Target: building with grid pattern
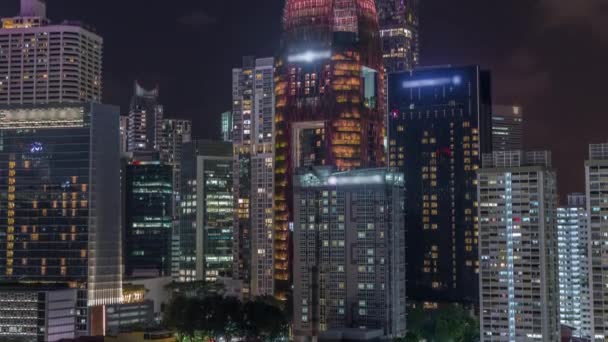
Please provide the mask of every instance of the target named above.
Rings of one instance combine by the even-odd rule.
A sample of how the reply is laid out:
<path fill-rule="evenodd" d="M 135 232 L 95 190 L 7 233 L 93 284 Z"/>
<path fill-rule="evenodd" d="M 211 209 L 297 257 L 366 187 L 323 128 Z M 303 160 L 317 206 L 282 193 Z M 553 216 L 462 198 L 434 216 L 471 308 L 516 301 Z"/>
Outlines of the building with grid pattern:
<path fill-rule="evenodd" d="M 68 283 L 78 290 L 77 330 L 83 334 L 95 333 L 102 320 L 96 315 L 102 314 L 104 305 L 119 303 L 122 298 L 122 252 L 120 178 L 119 116 L 118 108 L 99 104 L 63 105 L 30 106 L 0 108 L 0 169 L 6 170 L 0 174 L 0 232 L 4 237 L 0 242 L 0 278 L 6 281 L 57 283 Z"/>
<path fill-rule="evenodd" d="M 494 151 L 501 151 L 522 150 L 524 147 L 523 140 L 524 136 L 523 127 L 524 120 L 523 115 L 523 109 L 518 106 L 504 106 L 496 105 L 492 107 L 492 147 Z"/>
<path fill-rule="evenodd" d="M 431 308 L 442 302 L 474 304 L 478 301 L 477 204 L 476 171 L 481 163 L 480 154 L 491 152 L 491 113 L 490 74 L 476 66 L 461 67 L 442 67 L 422 68 L 400 73 L 389 74 L 388 86 L 389 92 L 389 167 L 406 175 L 407 202 L 406 207 L 407 235 L 413 237 L 406 239 L 408 250 L 408 299 L 425 303 Z"/>
<path fill-rule="evenodd" d="M 607 241 L 608 231 L 608 143 L 590 145 L 589 152 L 589 160 L 585 162 L 586 178 L 586 192 L 589 223 L 590 253 L 590 276 L 592 335 L 593 341 L 604 341 L 608 336 L 608 289 L 605 285 L 608 280 L 608 258 L 608 245 Z"/>
<path fill-rule="evenodd" d="M 274 58 L 256 58 L 248 56 L 243 58 L 242 67 L 233 69 L 233 110 L 231 116 L 223 115 L 223 119 L 231 118 L 233 128 L 231 132 L 234 149 L 234 160 L 235 215 L 235 241 L 234 246 L 235 278 L 243 281 L 243 296 L 253 296 L 274 295 L 273 263 L 274 251 L 274 230 L 273 226 L 274 204 L 274 116 L 275 111 L 274 80 Z"/>
<path fill-rule="evenodd" d="M 573 335 L 582 338 L 590 337 L 591 314 L 589 294 L 589 268 L 588 259 L 589 245 L 586 203 L 585 194 L 569 194 L 567 206 L 559 207 L 557 213 L 559 270 L 560 314 L 560 323 L 573 329 Z"/>
<path fill-rule="evenodd" d="M 558 341 L 560 336 L 559 311 L 557 240 L 557 224 L 556 220 L 557 202 L 556 175 L 551 168 L 550 152 L 535 152 L 507 151 L 484 155 L 482 167 L 478 174 L 479 208 L 480 300 L 480 341 Z"/>
<path fill-rule="evenodd" d="M 0 340 L 31 342 L 54 342 L 64 339 L 72 339 L 76 337 L 76 317 L 75 313 L 77 309 L 77 290 L 62 284 L 53 285 L 31 284 L 5 283 L 0 286 Z"/>
<path fill-rule="evenodd" d="M 387 73 L 403 71 L 412 69 L 419 64 L 419 0 L 376 0 L 376 5 L 378 14 L 383 55 L 385 69 Z"/>
<path fill-rule="evenodd" d="M 164 113 L 163 106 L 158 103 L 159 91 L 158 86 L 151 89 L 146 89 L 135 80 L 134 87 L 134 93 L 131 99 L 130 110 L 128 115 L 127 136 L 127 148 L 129 152 L 146 151 L 160 151 L 161 135 Z"/>
<path fill-rule="evenodd" d="M 403 211 L 404 201 L 404 180 L 402 174 L 390 172 L 385 169 L 369 169 L 335 173 L 331 167 L 315 167 L 311 169 L 300 168 L 294 179 L 294 332 L 297 341 L 310 341 L 327 331 L 350 328 L 380 329 L 387 338 L 404 337 L 406 324 L 405 309 L 405 228 Z"/>
<path fill-rule="evenodd" d="M 2 27 L 0 31 L 0 104 L 10 105 L 25 104 L 41 104 L 71 102 L 101 102 L 102 92 L 102 38 L 78 23 L 64 22 L 60 24 L 53 24 L 46 17 L 46 5 L 44 0 L 21 0 L 21 16 L 2 19 Z"/>
<path fill-rule="evenodd" d="M 193 140 L 183 145 L 182 169 L 182 194 L 179 208 L 180 212 L 179 219 L 179 262 L 177 280 L 183 282 L 202 280 L 212 282 L 221 277 L 231 277 L 233 269 L 233 255 L 232 250 L 234 230 L 233 185 L 233 169 L 232 144 L 219 141 Z"/>
<path fill-rule="evenodd" d="M 275 155 L 274 260 L 275 296 L 285 300 L 291 289 L 291 245 L 290 240 L 293 208 L 292 181 L 296 168 L 307 166 L 335 166 L 339 171 L 383 166 L 385 162 L 383 141 L 385 116 L 384 71 L 375 0 L 286 0 L 284 10 L 281 50 L 275 64 L 275 90 L 276 100 L 275 129 L 276 151 Z"/>

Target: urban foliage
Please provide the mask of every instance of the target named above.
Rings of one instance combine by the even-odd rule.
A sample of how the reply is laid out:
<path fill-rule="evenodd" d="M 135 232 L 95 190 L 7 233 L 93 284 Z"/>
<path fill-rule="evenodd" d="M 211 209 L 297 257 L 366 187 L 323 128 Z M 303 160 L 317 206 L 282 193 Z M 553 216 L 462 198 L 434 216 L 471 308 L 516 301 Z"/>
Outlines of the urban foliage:
<path fill-rule="evenodd" d="M 214 294 L 202 297 L 188 297 L 181 295 L 174 296 L 165 311 L 164 322 L 165 326 L 177 332 L 179 342 L 199 342 L 223 339 L 229 341 L 234 337 L 247 341 L 275 341 L 287 336 L 288 328 L 288 320 L 280 305 L 274 298 L 262 297 L 244 303 L 235 298 Z"/>
<path fill-rule="evenodd" d="M 407 324 L 408 330 L 408 335 L 404 338 L 399 340 L 399 342 L 417 342 L 421 341 L 434 342 L 470 342 L 479 341 L 479 324 L 477 320 L 471 313 L 459 305 L 453 304 L 442 306 L 434 310 L 425 310 L 419 307 L 413 309 L 408 312 L 408 320 Z"/>

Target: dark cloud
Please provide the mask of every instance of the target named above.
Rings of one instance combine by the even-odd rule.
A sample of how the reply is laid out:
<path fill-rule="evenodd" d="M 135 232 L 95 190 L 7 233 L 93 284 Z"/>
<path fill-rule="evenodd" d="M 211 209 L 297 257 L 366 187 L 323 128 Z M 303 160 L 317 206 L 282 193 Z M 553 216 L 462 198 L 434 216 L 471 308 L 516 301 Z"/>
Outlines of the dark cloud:
<path fill-rule="evenodd" d="M 179 25 L 186 27 L 190 29 L 198 30 L 205 27 L 216 24 L 218 21 L 218 19 L 214 17 L 203 11 L 193 11 L 178 18 L 177 21 Z"/>
<path fill-rule="evenodd" d="M 545 14 L 545 28 L 549 28 L 569 26 L 581 26 L 590 28 L 594 34 L 598 34 L 603 36 L 603 38 L 608 38 L 608 2 L 605 0 L 579 0 L 575 1 L 569 0 L 541 0 L 541 6 Z"/>

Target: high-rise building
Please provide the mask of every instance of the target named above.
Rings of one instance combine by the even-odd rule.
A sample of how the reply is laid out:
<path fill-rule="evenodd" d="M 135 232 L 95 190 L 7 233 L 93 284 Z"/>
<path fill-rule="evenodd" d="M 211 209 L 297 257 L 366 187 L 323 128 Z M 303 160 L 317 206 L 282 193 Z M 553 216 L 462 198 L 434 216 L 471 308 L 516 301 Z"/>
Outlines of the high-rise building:
<path fill-rule="evenodd" d="M 0 278 L 7 281 L 48 282 L 67 282 L 79 290 L 77 320 L 77 330 L 85 334 L 99 331 L 94 324 L 102 322 L 103 305 L 121 301 L 122 256 L 120 181 L 119 108 L 98 104 L 64 104 L 32 107 L 7 107 L 0 109 L 0 169 L 5 170 L 0 175 L 0 232 L 4 237 L 0 242 Z"/>
<path fill-rule="evenodd" d="M 523 131 L 523 111 L 521 107 L 515 106 L 502 106 L 496 105 L 492 107 L 492 147 L 494 151 L 504 151 L 521 150 L 524 148 L 523 139 L 524 132 Z"/>
<path fill-rule="evenodd" d="M 406 203 L 408 288 L 409 299 L 434 305 L 441 302 L 472 304 L 478 302 L 477 208 L 476 171 L 481 164 L 480 155 L 491 151 L 491 114 L 490 75 L 476 66 L 427 68 L 389 75 L 389 166 L 406 175 L 407 199 Z"/>
<path fill-rule="evenodd" d="M 290 228 L 293 204 L 292 189 L 292 177 L 296 168 L 306 166 L 323 165 L 334 166 L 340 171 L 364 167 L 376 167 L 384 164 L 383 138 L 385 105 L 383 64 L 375 2 L 371 0 L 350 1 L 328 0 L 311 1 L 305 0 L 286 0 L 284 15 L 284 30 L 280 55 L 276 62 L 275 84 L 276 104 L 275 124 L 276 144 L 275 170 L 274 263 L 275 295 L 279 298 L 285 298 L 290 290 Z"/>
<path fill-rule="evenodd" d="M 390 172 L 385 169 L 370 169 L 332 173 L 332 167 L 315 167 L 311 169 L 299 169 L 294 180 L 294 334 L 296 341 L 310 341 L 323 332 L 346 328 L 381 329 L 385 338 L 404 337 L 406 325 L 405 267 L 404 178 L 402 174 Z"/>
<path fill-rule="evenodd" d="M 179 199 L 181 181 L 180 177 L 181 171 L 182 144 L 190 142 L 192 138 L 192 124 L 190 120 L 174 119 L 163 119 L 161 125 L 159 151 L 160 153 L 160 161 L 165 165 L 171 166 L 173 174 L 172 179 L 174 196 L 173 213 L 177 215 L 177 207 Z"/>
<path fill-rule="evenodd" d="M 572 328 L 574 336 L 582 338 L 590 338 L 591 312 L 589 294 L 588 229 L 587 220 L 586 199 L 584 194 L 569 194 L 567 206 L 559 207 L 557 212 L 559 289 L 560 301 L 560 318 L 561 324 Z"/>
<path fill-rule="evenodd" d="M 2 19 L 2 27 L 0 31 L 0 104 L 8 105 L 62 103 L 68 102 L 75 103 L 86 101 L 100 102 L 102 95 L 102 38 L 78 23 L 66 21 L 60 24 L 52 24 L 46 17 L 45 0 L 21 0 L 21 16 Z"/>
<path fill-rule="evenodd" d="M 234 163 L 235 217 L 235 242 L 234 247 L 235 269 L 234 277 L 244 282 L 243 294 L 253 296 L 274 295 L 273 264 L 273 240 L 274 168 L 274 115 L 275 111 L 274 90 L 274 58 L 264 58 L 244 57 L 242 67 L 233 69 L 233 109 L 231 117 L 234 121 L 231 133 L 234 149 Z"/>
<path fill-rule="evenodd" d="M 378 14 L 385 70 L 389 73 L 410 70 L 419 64 L 419 0 L 376 0 L 377 10 Z"/>
<path fill-rule="evenodd" d="M 134 94 L 131 100 L 128 123 L 128 151 L 132 152 L 141 151 L 150 151 L 154 150 L 158 151 L 160 148 L 160 137 L 162 129 L 163 119 L 163 106 L 158 103 L 159 89 L 158 87 L 148 90 L 135 81 L 134 86 Z"/>
<path fill-rule="evenodd" d="M 35 341 L 55 342 L 65 339 L 72 339 L 76 337 L 75 325 L 77 305 L 77 290 L 62 284 L 53 285 L 8 283 L 0 285 L 0 340 L 5 341 Z"/>
<path fill-rule="evenodd" d="M 129 117 L 122 114 L 119 118 L 119 125 L 120 145 L 120 149 L 121 153 L 126 153 L 128 149 L 128 123 Z"/>
<path fill-rule="evenodd" d="M 181 197 L 181 169 L 182 147 L 183 144 L 191 141 L 192 137 L 192 124 L 190 120 L 174 119 L 163 119 L 160 134 L 160 143 L 159 150 L 161 163 L 172 167 L 172 184 L 173 192 L 172 207 L 173 219 L 171 257 L 171 272 L 173 277 L 177 279 L 179 272 L 180 246 L 179 237 L 179 204 Z"/>
<path fill-rule="evenodd" d="M 173 178 L 172 167 L 161 163 L 155 158 L 150 158 L 134 154 L 125 167 L 125 196 L 124 263 L 125 276 L 129 278 L 152 278 L 170 276 L 171 245 L 173 228 Z"/>
<path fill-rule="evenodd" d="M 608 289 L 605 285 L 608 274 L 608 261 L 606 257 L 608 241 L 608 191 L 608 143 L 590 145 L 589 152 L 589 160 L 585 162 L 586 176 L 586 192 L 588 216 L 590 246 L 590 273 L 589 277 L 590 283 L 592 335 L 591 336 L 594 341 L 604 341 L 608 336 Z"/>
<path fill-rule="evenodd" d="M 221 113 L 221 130 L 222 140 L 226 142 L 228 142 L 232 141 L 233 120 L 232 113 L 233 112 L 228 111 Z"/>
<path fill-rule="evenodd" d="M 551 168 L 550 152 L 535 152 L 507 151 L 484 155 L 482 167 L 478 175 L 479 204 L 480 288 L 480 341 L 556 341 L 560 340 L 557 243 L 557 226 L 556 222 L 557 200 L 556 175 Z"/>
<path fill-rule="evenodd" d="M 182 166 L 182 197 L 180 203 L 180 227 L 179 234 L 180 250 L 179 281 L 193 281 L 198 280 L 215 281 L 220 277 L 229 277 L 232 273 L 233 256 L 232 251 L 234 229 L 233 186 L 233 167 L 232 144 L 218 141 L 194 140 L 183 145 Z"/>

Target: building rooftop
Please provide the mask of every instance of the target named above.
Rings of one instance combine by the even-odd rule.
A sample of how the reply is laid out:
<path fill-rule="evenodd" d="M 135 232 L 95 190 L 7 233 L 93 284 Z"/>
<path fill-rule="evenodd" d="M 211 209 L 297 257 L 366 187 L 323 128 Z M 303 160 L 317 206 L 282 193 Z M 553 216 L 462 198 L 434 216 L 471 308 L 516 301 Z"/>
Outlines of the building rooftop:
<path fill-rule="evenodd" d="M 590 160 L 604 160 L 608 159 L 608 141 L 607 143 L 595 144 L 591 144 L 589 147 L 589 156 Z"/>
<path fill-rule="evenodd" d="M 483 154 L 482 159 L 482 168 L 507 168 L 531 166 L 539 166 L 550 167 L 552 166 L 551 159 L 551 151 L 532 151 L 526 152 L 519 150 L 514 151 L 495 151 L 492 153 Z"/>
<path fill-rule="evenodd" d="M 333 167 L 323 166 L 324 167 L 301 168 L 296 171 L 295 184 L 301 187 L 351 186 L 372 185 L 404 185 L 404 177 L 402 173 L 393 172 L 385 168 L 381 168 L 361 169 L 343 172 L 334 172 Z"/>

